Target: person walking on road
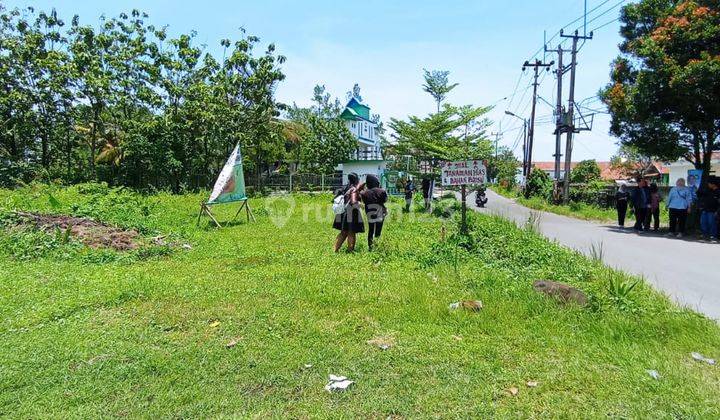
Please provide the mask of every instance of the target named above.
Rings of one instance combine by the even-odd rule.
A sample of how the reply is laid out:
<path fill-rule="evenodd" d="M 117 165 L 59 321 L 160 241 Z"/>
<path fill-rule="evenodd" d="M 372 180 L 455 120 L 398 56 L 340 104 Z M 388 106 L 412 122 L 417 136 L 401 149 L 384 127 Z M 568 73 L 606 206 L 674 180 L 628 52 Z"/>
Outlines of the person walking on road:
<path fill-rule="evenodd" d="M 335 252 L 339 251 L 347 238 L 347 248 L 348 252 L 354 252 L 356 241 L 356 234 L 364 232 L 364 223 L 360 208 L 359 181 L 359 176 L 355 173 L 348 174 L 348 184 L 340 190 L 337 196 L 342 194 L 344 197 L 345 211 L 341 214 L 336 214 L 333 225 L 333 228 L 340 231 L 336 239 L 334 248 Z"/>
<path fill-rule="evenodd" d="M 616 203 L 616 207 L 618 218 L 618 224 L 620 227 L 624 227 L 626 215 L 628 207 L 628 202 L 629 194 L 626 189 L 626 187 L 623 183 L 619 188 L 615 195 Z"/>
<path fill-rule="evenodd" d="M 697 194 L 698 200 L 698 204 L 701 210 L 701 230 L 705 239 L 716 242 L 718 238 L 718 229 L 717 218 L 720 207 L 720 192 L 718 183 L 720 180 L 715 177 L 710 177 L 706 188 L 700 190 Z"/>
<path fill-rule="evenodd" d="M 638 187 L 633 191 L 631 197 L 636 219 L 634 226 L 635 231 L 639 232 L 643 232 L 644 225 L 650 202 L 649 191 L 647 187 L 647 182 L 641 179 L 638 183 Z"/>
<path fill-rule="evenodd" d="M 647 232 L 650 228 L 651 222 L 653 222 L 653 229 L 656 233 L 659 229 L 660 206 L 661 196 L 660 198 L 658 187 L 656 183 L 652 183 L 649 188 L 650 206 L 647 213 L 644 226 L 644 227 Z"/>
<path fill-rule="evenodd" d="M 376 176 L 372 175 L 367 175 L 365 185 L 366 189 L 362 191 L 360 195 L 365 207 L 365 211 L 368 224 L 368 250 L 372 250 L 374 239 L 381 236 L 384 221 L 388 209 L 384 206 L 388 199 L 387 191 L 380 187 L 380 182 Z"/>
<path fill-rule="evenodd" d="M 690 212 L 693 199 L 693 194 L 691 190 L 686 187 L 684 178 L 679 178 L 676 182 L 676 186 L 671 189 L 668 197 L 666 205 L 669 211 L 670 220 L 669 225 L 670 231 L 668 235 L 682 238 L 685 232 L 687 217 Z"/>

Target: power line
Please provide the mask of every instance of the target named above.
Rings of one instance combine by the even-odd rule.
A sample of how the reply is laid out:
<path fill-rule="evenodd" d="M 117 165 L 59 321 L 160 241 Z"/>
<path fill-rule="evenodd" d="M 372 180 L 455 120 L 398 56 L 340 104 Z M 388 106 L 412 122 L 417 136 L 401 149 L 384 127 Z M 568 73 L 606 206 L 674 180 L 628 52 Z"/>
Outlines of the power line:
<path fill-rule="evenodd" d="M 613 10 L 627 1 L 628 0 L 620 0 L 620 1 L 616 3 L 602 13 L 596 16 L 592 19 L 587 22 L 589 24 L 595 21 L 601 17 L 604 16 Z"/>
<path fill-rule="evenodd" d="M 592 30 L 592 32 L 595 32 L 612 24 L 620 20 L 620 17 L 619 17 L 597 27 Z"/>

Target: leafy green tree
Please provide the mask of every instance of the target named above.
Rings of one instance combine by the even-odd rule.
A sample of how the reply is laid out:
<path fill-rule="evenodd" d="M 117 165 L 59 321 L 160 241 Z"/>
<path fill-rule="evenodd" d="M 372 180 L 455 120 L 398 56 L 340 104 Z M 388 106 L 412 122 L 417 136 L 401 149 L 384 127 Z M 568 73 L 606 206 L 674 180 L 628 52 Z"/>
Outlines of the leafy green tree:
<path fill-rule="evenodd" d="M 512 151 L 507 147 L 503 146 L 498 149 L 497 154 L 492 154 L 488 161 L 488 176 L 492 179 L 496 179 L 498 183 L 502 183 L 506 186 L 511 187 L 515 185 L 518 166 L 520 163 Z"/>
<path fill-rule="evenodd" d="M 620 47 L 621 55 L 614 61 L 610 84 L 600 93 L 612 116 L 611 132 L 620 137 L 622 144 L 634 147 L 638 152 L 664 160 L 687 159 L 699 169 L 709 170 L 712 151 L 720 149 L 718 134 L 720 127 L 720 54 L 720 15 L 716 1 L 642 0 L 624 7 L 621 14 L 623 42 Z"/>
<path fill-rule="evenodd" d="M 309 113 L 305 122 L 307 127 L 306 134 L 302 139 L 300 145 L 301 155 L 302 168 L 321 173 L 332 173 L 339 164 L 346 160 L 357 147 L 357 141 L 341 119 L 326 119 Z"/>
<path fill-rule="evenodd" d="M 578 163 L 576 167 L 571 170 L 570 175 L 570 182 L 575 183 L 588 183 L 599 180 L 601 175 L 599 167 L 597 163 L 594 159 L 592 160 L 584 160 Z"/>
<path fill-rule="evenodd" d="M 475 159 L 486 160 L 491 156 L 493 148 L 491 142 L 487 137 L 485 129 L 490 125 L 489 121 L 483 116 L 491 109 L 487 107 L 479 107 L 467 106 L 458 108 L 446 104 L 441 111 L 423 118 L 415 116 L 409 116 L 407 121 L 392 119 L 389 125 L 394 132 L 392 136 L 396 142 L 389 150 L 397 157 L 410 155 L 417 161 L 429 164 L 435 172 L 442 161 L 466 159 Z"/>
<path fill-rule="evenodd" d="M 223 40 L 224 53 L 222 61 L 216 59 L 194 43 L 194 32 L 169 40 L 164 29 L 148 23 L 149 16 L 137 10 L 100 20 L 98 25 L 85 25 L 76 15 L 67 27 L 56 11 L 46 13 L 33 8 L 7 10 L 0 4 L 0 172 L 23 182 L 38 173 L 71 181 L 99 180 L 138 187 L 168 188 L 178 192 L 187 187 L 206 187 L 220 169 L 233 145 L 238 141 L 242 144 L 247 168 L 258 173 L 273 166 L 286 152 L 285 128 L 277 121 L 282 107 L 275 100 L 274 92 L 284 76 L 280 68 L 285 59 L 271 45 L 260 54 L 254 51 L 260 39 L 242 32 L 237 41 Z"/>
<path fill-rule="evenodd" d="M 449 71 L 434 70 L 430 71 L 424 69 L 424 76 L 425 84 L 423 84 L 423 90 L 431 95 L 437 104 L 437 112 L 440 114 L 441 104 L 446 98 L 448 93 L 458 86 L 458 83 L 450 83 L 448 78 L 450 73 Z"/>
<path fill-rule="evenodd" d="M 610 162 L 613 169 L 618 171 L 629 178 L 643 178 L 647 172 L 653 168 L 653 159 L 650 157 L 640 152 L 634 147 L 626 145 L 621 145 L 617 153 L 613 156 L 611 158 Z"/>

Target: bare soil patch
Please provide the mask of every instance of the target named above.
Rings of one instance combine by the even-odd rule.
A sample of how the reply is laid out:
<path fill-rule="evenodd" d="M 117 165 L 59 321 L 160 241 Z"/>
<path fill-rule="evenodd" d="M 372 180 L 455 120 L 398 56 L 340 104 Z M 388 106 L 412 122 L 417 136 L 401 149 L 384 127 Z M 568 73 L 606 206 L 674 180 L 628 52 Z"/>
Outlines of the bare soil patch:
<path fill-rule="evenodd" d="M 102 248 L 111 248 L 120 251 L 134 250 L 139 247 L 140 236 L 138 232 L 131 229 L 127 230 L 115 227 L 87 218 L 64 215 L 53 215 L 24 212 L 16 212 L 18 219 L 18 225 L 25 226 L 31 226 L 49 232 L 57 230 L 68 231 L 70 235 L 93 249 Z"/>

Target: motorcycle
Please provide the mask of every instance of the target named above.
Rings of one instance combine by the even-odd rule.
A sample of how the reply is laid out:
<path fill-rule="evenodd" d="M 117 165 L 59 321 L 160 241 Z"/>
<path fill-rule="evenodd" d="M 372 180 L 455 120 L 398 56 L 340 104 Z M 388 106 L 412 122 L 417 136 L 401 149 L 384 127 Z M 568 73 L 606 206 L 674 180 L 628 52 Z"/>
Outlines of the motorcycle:
<path fill-rule="evenodd" d="M 485 189 L 481 189 L 477 191 L 476 196 L 475 202 L 476 206 L 480 208 L 484 208 L 488 201 L 488 199 L 485 193 Z"/>

